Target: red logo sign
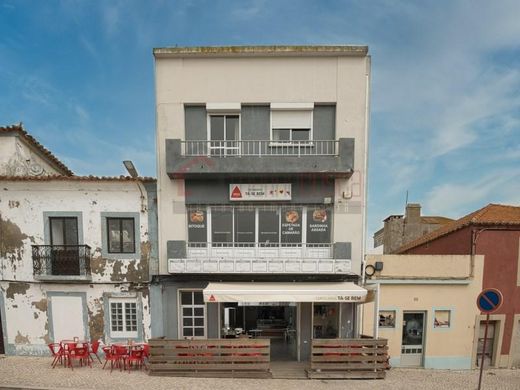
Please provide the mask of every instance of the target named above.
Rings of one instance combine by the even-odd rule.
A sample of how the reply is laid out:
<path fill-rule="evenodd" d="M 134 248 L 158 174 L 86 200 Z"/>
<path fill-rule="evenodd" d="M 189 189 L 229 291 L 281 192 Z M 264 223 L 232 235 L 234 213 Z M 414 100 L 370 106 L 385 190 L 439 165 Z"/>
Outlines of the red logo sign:
<path fill-rule="evenodd" d="M 212 295 L 210 296 L 208 301 L 211 302 L 215 302 L 216 300 L 214 296 L 215 295 Z"/>
<path fill-rule="evenodd" d="M 238 186 L 235 186 L 232 191 L 231 196 L 232 199 L 237 199 L 242 198 L 242 194 Z"/>

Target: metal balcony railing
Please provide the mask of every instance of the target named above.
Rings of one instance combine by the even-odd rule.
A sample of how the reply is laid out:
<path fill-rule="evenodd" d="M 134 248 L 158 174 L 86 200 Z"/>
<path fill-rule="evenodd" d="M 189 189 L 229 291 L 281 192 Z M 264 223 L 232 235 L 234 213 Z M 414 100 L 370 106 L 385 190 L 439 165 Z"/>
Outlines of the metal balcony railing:
<path fill-rule="evenodd" d="M 91 248 L 87 245 L 32 245 L 33 272 L 35 276 L 90 276 L 91 272 L 90 264 L 91 254 Z"/>
<path fill-rule="evenodd" d="M 196 140 L 194 141 L 181 141 L 181 152 L 183 156 L 231 157 L 252 156 L 260 157 L 269 156 L 337 156 L 339 141 L 335 140 L 280 141 L 262 140 L 242 140 L 218 141 Z"/>
<path fill-rule="evenodd" d="M 332 258 L 332 248 L 333 244 L 329 243 L 252 243 L 234 243 L 212 242 L 188 242 L 188 258 L 217 258 L 221 257 L 230 258 L 303 258 L 326 259 Z"/>

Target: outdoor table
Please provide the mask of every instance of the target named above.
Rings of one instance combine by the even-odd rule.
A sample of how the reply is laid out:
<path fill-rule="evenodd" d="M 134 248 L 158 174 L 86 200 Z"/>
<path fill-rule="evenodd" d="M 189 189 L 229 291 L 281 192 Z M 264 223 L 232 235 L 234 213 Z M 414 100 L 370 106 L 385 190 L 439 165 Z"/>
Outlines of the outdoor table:
<path fill-rule="evenodd" d="M 257 338 L 259 334 L 260 334 L 264 331 L 260 329 L 252 329 L 247 332 L 251 333 L 253 336 L 253 338 Z"/>

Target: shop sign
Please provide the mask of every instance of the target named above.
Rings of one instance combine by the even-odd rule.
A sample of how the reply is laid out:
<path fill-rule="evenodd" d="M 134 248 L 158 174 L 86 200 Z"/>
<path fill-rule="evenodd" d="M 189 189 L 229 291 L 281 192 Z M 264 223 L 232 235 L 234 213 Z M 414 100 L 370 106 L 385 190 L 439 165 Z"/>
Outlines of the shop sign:
<path fill-rule="evenodd" d="M 190 209 L 188 212 L 188 238 L 189 242 L 207 242 L 207 217 L 205 209 Z"/>
<path fill-rule="evenodd" d="M 282 201 L 291 200 L 291 184 L 289 183 L 282 184 L 278 183 L 272 184 L 230 184 L 229 191 L 230 201 Z"/>

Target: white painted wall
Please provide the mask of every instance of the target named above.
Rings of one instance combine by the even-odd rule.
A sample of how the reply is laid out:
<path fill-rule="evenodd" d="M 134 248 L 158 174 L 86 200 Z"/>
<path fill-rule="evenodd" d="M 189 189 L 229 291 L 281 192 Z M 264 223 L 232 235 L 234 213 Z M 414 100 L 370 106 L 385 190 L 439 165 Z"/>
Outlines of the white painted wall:
<path fill-rule="evenodd" d="M 184 139 L 184 115 L 183 104 L 188 103 L 220 103 L 325 102 L 336 102 L 336 137 L 355 137 L 355 172 L 351 180 L 337 180 L 335 202 L 344 212 L 337 212 L 334 221 L 334 241 L 352 241 L 353 269 L 358 274 L 361 265 L 363 241 L 363 217 L 365 210 L 366 175 L 365 171 L 366 147 L 367 78 L 369 73 L 369 57 L 316 57 L 304 55 L 300 57 L 167 58 L 156 59 L 156 93 L 157 137 L 159 222 L 159 246 L 160 274 L 167 274 L 166 244 L 167 240 L 186 240 L 186 222 L 183 192 L 183 180 L 170 180 L 165 171 L 165 139 L 170 138 Z"/>

